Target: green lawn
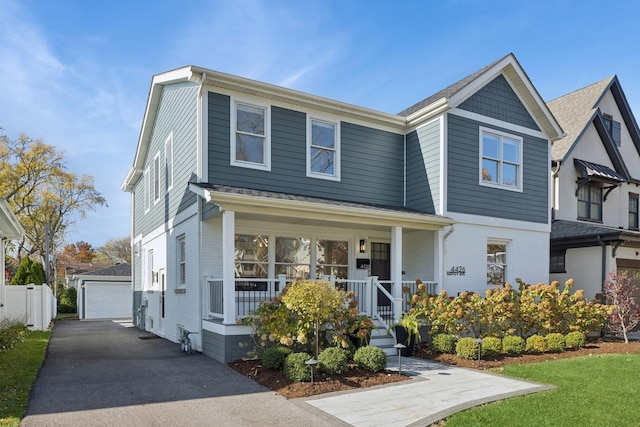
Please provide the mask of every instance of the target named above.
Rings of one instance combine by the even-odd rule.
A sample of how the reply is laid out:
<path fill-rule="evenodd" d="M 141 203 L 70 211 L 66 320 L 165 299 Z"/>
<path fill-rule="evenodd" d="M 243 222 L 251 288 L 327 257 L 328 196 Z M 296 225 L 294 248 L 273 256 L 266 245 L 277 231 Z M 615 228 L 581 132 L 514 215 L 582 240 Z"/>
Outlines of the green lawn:
<path fill-rule="evenodd" d="M 34 331 L 29 334 L 25 341 L 17 344 L 15 348 L 0 352 L 0 427 L 19 426 L 21 419 L 24 415 L 28 402 L 30 390 L 45 356 L 45 350 L 50 337 L 50 331 Z"/>
<path fill-rule="evenodd" d="M 640 370 L 640 355 L 606 355 L 565 359 L 534 364 L 505 366 L 503 375 L 554 385 L 556 389 L 531 395 L 512 398 L 504 401 L 492 403 L 456 414 L 446 421 L 446 427 L 466 426 L 551 426 L 555 427 L 614 426 L 619 427 L 639 425 L 640 392 L 638 393 L 638 374 Z"/>

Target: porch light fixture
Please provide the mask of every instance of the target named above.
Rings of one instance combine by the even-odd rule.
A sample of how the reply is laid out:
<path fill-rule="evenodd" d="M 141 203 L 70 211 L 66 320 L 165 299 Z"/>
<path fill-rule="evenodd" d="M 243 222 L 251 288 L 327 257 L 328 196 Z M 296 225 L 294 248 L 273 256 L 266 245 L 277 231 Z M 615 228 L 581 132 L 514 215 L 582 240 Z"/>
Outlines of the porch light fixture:
<path fill-rule="evenodd" d="M 311 374 L 311 385 L 313 385 L 314 379 L 314 366 L 318 364 L 318 360 L 312 358 L 306 361 L 305 360 L 305 364 L 310 366 Z"/>
<path fill-rule="evenodd" d="M 366 253 L 367 247 L 366 243 L 366 239 L 360 239 L 359 242 L 359 252 L 362 253 Z"/>

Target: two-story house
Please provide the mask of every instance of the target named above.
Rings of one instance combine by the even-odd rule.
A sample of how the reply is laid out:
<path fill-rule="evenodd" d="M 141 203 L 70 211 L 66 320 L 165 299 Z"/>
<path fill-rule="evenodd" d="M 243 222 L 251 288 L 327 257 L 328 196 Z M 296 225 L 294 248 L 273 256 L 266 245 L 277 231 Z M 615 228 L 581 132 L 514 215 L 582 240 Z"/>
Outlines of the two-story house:
<path fill-rule="evenodd" d="M 360 310 L 386 326 L 399 318 L 402 308 L 402 288 L 420 279 L 434 292 L 478 291 L 520 278 L 528 282 L 548 280 L 550 217 L 550 180 L 548 171 L 551 145 L 563 132 L 514 56 L 510 54 L 398 114 L 385 113 L 257 81 L 191 66 L 153 76 L 135 159 L 122 187 L 131 194 L 132 209 L 134 318 L 138 326 L 176 342 L 183 330 L 193 331 L 193 347 L 225 363 L 247 354 L 239 344 L 247 341 L 249 330 L 236 320 L 281 291 L 287 282 L 301 278 L 328 278 L 356 292 Z"/>
<path fill-rule="evenodd" d="M 550 278 L 562 282 L 569 278 L 574 278 L 576 288 L 586 290 L 586 297 L 593 298 L 602 293 L 602 286 L 611 273 L 626 271 L 634 280 L 640 278 L 640 244 L 638 199 L 640 192 L 640 131 L 617 77 L 612 76 L 549 102 L 549 107 L 566 133 L 565 137 L 553 142 L 552 154 L 553 206 L 554 218 L 551 237 Z"/>

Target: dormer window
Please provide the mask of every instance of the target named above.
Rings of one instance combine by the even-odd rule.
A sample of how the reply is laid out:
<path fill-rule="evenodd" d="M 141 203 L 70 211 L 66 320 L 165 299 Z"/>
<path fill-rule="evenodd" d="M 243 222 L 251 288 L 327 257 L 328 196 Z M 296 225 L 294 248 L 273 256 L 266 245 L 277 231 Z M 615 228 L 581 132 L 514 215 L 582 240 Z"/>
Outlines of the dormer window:
<path fill-rule="evenodd" d="M 607 114 L 603 114 L 603 120 L 606 128 L 609 134 L 619 148 L 621 145 L 621 126 L 620 122 L 615 121 L 611 115 Z"/>

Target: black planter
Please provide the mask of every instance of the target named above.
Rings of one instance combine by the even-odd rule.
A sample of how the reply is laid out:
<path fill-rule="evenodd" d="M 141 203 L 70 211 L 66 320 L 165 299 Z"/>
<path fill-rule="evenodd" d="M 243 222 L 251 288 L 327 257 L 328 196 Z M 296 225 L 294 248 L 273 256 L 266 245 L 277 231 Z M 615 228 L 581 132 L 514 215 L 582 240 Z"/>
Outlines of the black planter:
<path fill-rule="evenodd" d="M 395 326 L 396 340 L 397 343 L 402 344 L 407 347 L 401 350 L 400 354 L 404 357 L 412 357 L 414 348 L 415 347 L 416 335 L 414 334 L 411 335 L 411 339 L 409 340 L 408 334 L 406 330 L 403 326 Z"/>

